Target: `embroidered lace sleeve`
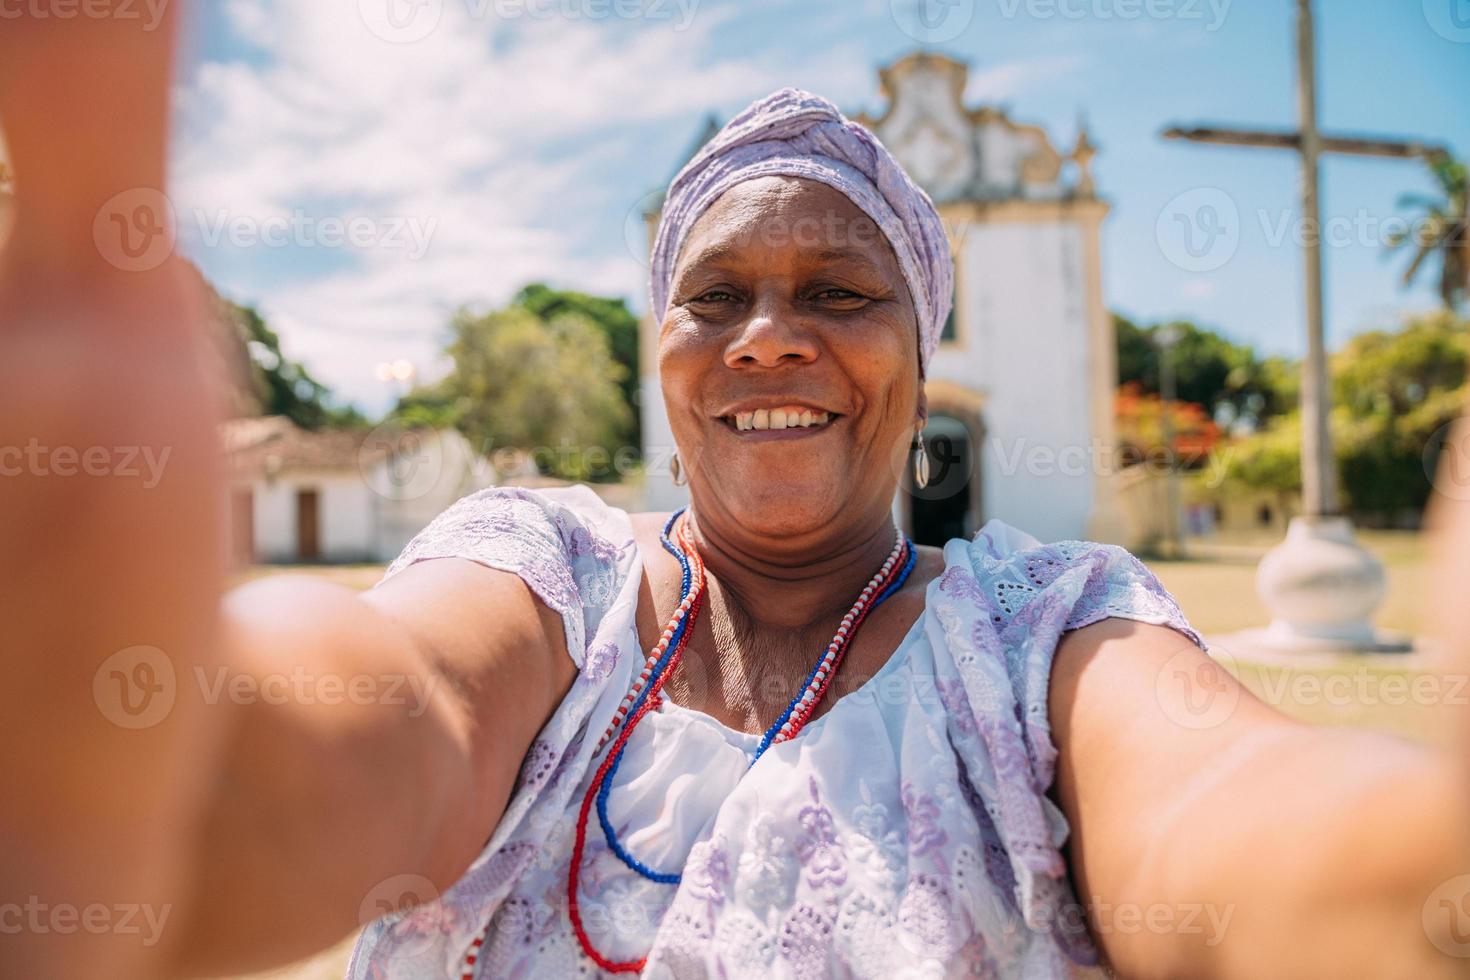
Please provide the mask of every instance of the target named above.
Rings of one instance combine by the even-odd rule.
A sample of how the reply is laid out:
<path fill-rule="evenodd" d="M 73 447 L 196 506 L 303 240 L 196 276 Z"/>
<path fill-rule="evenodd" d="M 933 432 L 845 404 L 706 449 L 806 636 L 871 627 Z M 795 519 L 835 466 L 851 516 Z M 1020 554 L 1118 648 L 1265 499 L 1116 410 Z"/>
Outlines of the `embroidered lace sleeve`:
<path fill-rule="evenodd" d="M 595 624 L 617 591 L 620 562 L 628 548 L 609 541 L 598 529 L 611 518 L 611 510 L 585 486 L 531 492 L 520 488 L 491 488 L 466 496 L 444 511 L 413 539 L 385 572 L 383 582 L 416 562 L 439 558 L 461 558 L 518 575 L 547 606 L 561 615 L 565 627 L 567 648 L 579 670 L 584 666 L 588 639 L 595 631 Z"/>
<path fill-rule="evenodd" d="M 1069 829 L 1064 816 L 1047 795 L 1054 779 L 1057 752 L 1051 737 L 1047 700 L 1053 658 L 1062 633 L 1114 616 L 1171 627 L 1202 648 L 1205 644 L 1156 577 L 1136 557 L 1119 547 L 1075 540 L 1045 545 L 1002 522 L 990 521 L 970 543 L 955 539 L 946 548 L 947 570 L 939 584 L 938 619 L 952 660 L 940 658 L 938 680 L 950 717 L 950 735 L 966 761 L 969 779 L 990 825 L 992 853 L 1004 856 L 1017 909 L 1031 931 L 1051 936 L 1037 955 L 1063 954 L 1077 964 L 1096 962 L 1096 951 L 1086 933 L 1085 918 L 1069 883 L 1062 851 Z"/>

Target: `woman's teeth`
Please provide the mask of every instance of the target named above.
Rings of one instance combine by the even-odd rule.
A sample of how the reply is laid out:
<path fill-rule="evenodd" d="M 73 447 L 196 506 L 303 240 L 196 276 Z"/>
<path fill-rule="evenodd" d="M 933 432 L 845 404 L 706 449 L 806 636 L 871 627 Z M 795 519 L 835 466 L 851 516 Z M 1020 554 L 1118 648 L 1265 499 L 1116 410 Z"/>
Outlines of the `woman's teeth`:
<path fill-rule="evenodd" d="M 814 427 L 824 425 L 829 421 L 830 415 L 826 412 L 793 407 L 789 408 L 738 413 L 729 417 L 739 431 Z"/>

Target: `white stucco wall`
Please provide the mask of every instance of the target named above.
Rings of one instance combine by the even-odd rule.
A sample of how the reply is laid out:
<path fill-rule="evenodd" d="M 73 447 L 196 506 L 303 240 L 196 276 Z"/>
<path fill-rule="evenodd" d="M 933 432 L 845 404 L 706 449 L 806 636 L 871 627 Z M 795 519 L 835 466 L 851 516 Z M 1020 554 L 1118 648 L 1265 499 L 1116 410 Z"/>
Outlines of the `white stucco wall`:
<path fill-rule="evenodd" d="M 641 378 L 641 401 L 643 408 L 642 433 L 645 473 L 645 498 L 643 506 L 652 511 L 671 511 L 688 503 L 687 489 L 674 486 L 668 472 L 669 458 L 675 447 L 661 388 L 656 373 Z M 649 334 L 645 331 L 643 343 L 649 343 Z"/>
<path fill-rule="evenodd" d="M 979 224 L 967 228 L 959 258 L 962 347 L 940 350 L 930 375 L 980 390 L 984 397 L 985 442 L 979 454 L 985 512 L 980 519 L 1000 518 L 1044 540 L 1084 537 L 1094 494 L 1087 321 L 1080 227 L 1068 221 Z"/>
<path fill-rule="evenodd" d="M 318 493 L 320 561 L 329 562 L 385 562 L 395 558 L 414 535 L 460 497 L 493 483 L 489 462 L 473 453 L 469 443 L 456 433 L 444 433 L 415 443 L 394 460 L 382 460 L 363 469 L 291 470 L 271 480 L 260 478 L 251 483 L 255 560 L 266 563 L 298 562 L 297 495 L 301 490 L 314 490 Z"/>
<path fill-rule="evenodd" d="M 261 562 L 292 562 L 297 560 L 297 493 L 302 490 L 316 490 L 319 502 L 318 532 L 321 561 L 361 561 L 371 558 L 374 527 L 374 495 L 356 473 L 336 471 L 301 471 L 284 474 L 272 482 L 258 481 L 252 488 L 256 557 Z"/>

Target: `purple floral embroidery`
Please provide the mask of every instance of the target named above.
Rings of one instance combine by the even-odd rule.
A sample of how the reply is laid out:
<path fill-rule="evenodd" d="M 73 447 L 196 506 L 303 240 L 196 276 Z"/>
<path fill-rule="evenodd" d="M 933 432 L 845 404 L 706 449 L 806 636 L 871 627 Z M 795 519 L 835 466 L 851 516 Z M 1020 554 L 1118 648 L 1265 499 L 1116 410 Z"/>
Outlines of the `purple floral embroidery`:
<path fill-rule="evenodd" d="M 1060 853 L 1051 844 L 1049 828 L 1036 791 L 1033 787 L 1026 751 L 1018 733 L 992 719 L 981 720 L 981 733 L 995 770 L 996 788 L 1001 824 L 1005 829 L 1004 840 L 1012 860 L 1035 872 L 1060 876 L 1065 870 Z"/>
<path fill-rule="evenodd" d="M 936 680 L 936 688 L 947 716 L 952 720 L 959 731 L 966 735 L 973 735 L 976 731 L 976 723 L 963 682 L 957 678 Z"/>
<path fill-rule="evenodd" d="M 562 524 L 564 539 L 568 540 L 568 549 L 572 556 L 590 556 L 596 563 L 603 564 L 616 562 L 631 543 L 625 543 L 622 547 L 616 546 L 599 535 L 585 527 L 578 525 L 571 528 L 569 533 Z"/>
<path fill-rule="evenodd" d="M 533 792 L 547 781 L 553 772 L 559 759 L 555 746 L 544 740 L 538 739 L 533 742 L 524 758 L 520 771 L 515 792 Z"/>
<path fill-rule="evenodd" d="M 908 823 L 908 841 L 911 856 L 919 856 L 943 845 L 948 837 L 940 824 L 940 808 L 932 794 L 918 792 L 911 783 L 905 782 L 902 788 L 902 800 Z"/>
<path fill-rule="evenodd" d="M 587 654 L 583 670 L 583 675 L 589 683 L 600 684 L 611 675 L 621 655 L 619 645 L 609 642 L 593 646 Z"/>
<path fill-rule="evenodd" d="M 472 870 L 453 891 L 461 904 L 473 903 L 486 898 L 497 900 L 512 883 L 518 879 L 537 855 L 537 849 L 526 841 L 508 843 L 479 867 Z"/>
<path fill-rule="evenodd" d="M 691 897 L 708 903 L 713 908 L 724 904 L 727 891 L 732 879 L 732 870 L 728 857 L 723 849 L 712 844 L 704 848 L 702 854 L 692 854 L 683 876 L 685 887 Z"/>
<path fill-rule="evenodd" d="M 974 578 L 959 566 L 952 566 L 943 573 L 940 582 L 940 591 L 951 594 L 959 598 L 963 598 L 978 602 L 984 602 L 984 596 Z"/>
<path fill-rule="evenodd" d="M 506 963 L 536 943 L 541 931 L 536 921 L 535 907 L 529 899 L 522 897 L 513 897 L 504 902 L 496 912 L 492 920 L 489 941 L 485 949 L 484 957 L 488 962 Z"/>
<path fill-rule="evenodd" d="M 814 776 L 808 778 L 812 803 L 799 812 L 799 821 L 805 834 L 797 845 L 797 852 L 810 884 L 814 887 L 839 887 L 846 881 L 845 856 L 842 846 L 837 839 L 832 813 L 820 800 L 817 784 Z"/>
<path fill-rule="evenodd" d="M 564 560 L 558 557 L 545 559 L 529 563 L 520 570 L 520 575 L 537 595 L 543 598 L 548 606 L 560 613 L 569 614 L 581 607 L 580 592 L 569 567 Z M 581 651 L 570 651 L 574 656 Z"/>

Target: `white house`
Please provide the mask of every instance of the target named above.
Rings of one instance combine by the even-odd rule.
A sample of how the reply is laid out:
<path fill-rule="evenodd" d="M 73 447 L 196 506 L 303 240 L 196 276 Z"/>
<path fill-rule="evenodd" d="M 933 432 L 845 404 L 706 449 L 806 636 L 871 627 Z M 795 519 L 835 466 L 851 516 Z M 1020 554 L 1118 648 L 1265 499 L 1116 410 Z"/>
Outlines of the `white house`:
<path fill-rule="evenodd" d="M 1014 122 L 1003 108 L 963 104 L 968 68 L 963 62 L 921 51 L 879 70 L 879 86 L 887 107 L 878 115 L 858 114 L 933 198 L 947 227 L 956 265 L 956 307 L 929 371 L 927 389 L 931 420 L 924 437 L 934 457 L 928 490 L 901 492 L 894 508 L 899 522 L 921 543 L 939 543 L 954 535 L 970 535 L 987 519 L 997 516 L 1045 540 L 1086 537 L 1112 541 L 1125 540 L 1111 462 L 1116 361 L 1114 331 L 1102 294 L 1100 228 L 1109 206 L 1097 197 L 1089 168 L 1095 151 L 1084 129 L 1064 156 L 1040 127 Z M 673 445 L 656 372 L 657 325 L 646 316 L 641 335 L 643 431 L 649 466 L 648 504 L 659 510 L 679 505 L 686 495 L 668 479 L 665 447 Z M 658 209 L 647 215 L 651 237 L 658 221 Z"/>
<path fill-rule="evenodd" d="M 224 425 L 223 434 L 231 478 L 231 546 L 237 563 L 382 562 L 393 559 L 413 535 L 460 496 L 493 484 L 493 470 L 461 434 L 451 430 L 378 428 L 371 430 L 303 430 L 284 417 L 234 419 Z"/>

